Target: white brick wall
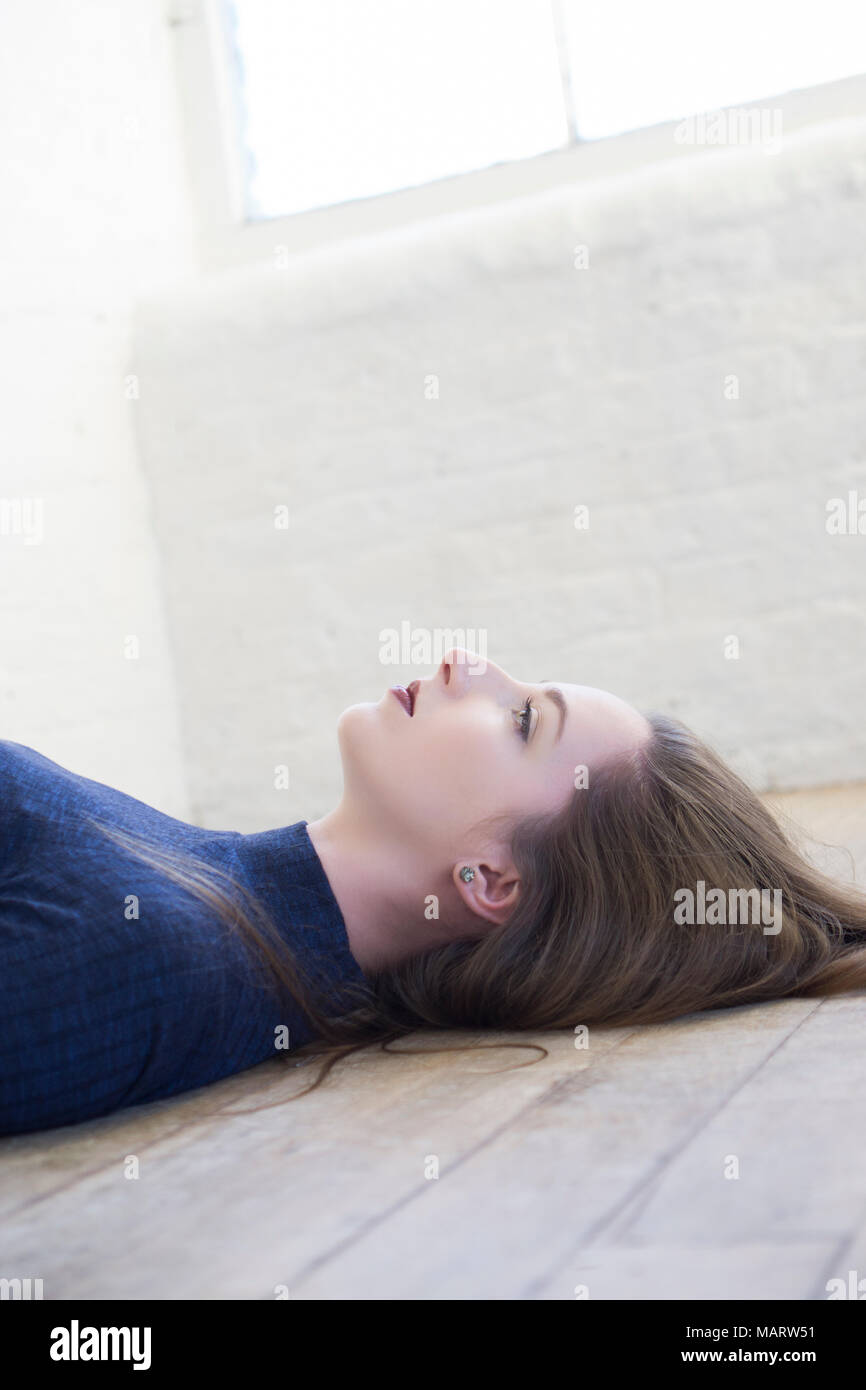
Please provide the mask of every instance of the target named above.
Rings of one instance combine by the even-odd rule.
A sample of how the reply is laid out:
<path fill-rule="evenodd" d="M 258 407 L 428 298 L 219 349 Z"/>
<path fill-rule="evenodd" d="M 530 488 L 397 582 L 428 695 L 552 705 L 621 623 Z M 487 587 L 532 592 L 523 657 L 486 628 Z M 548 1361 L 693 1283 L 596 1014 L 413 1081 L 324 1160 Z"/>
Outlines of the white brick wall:
<path fill-rule="evenodd" d="M 866 282 L 861 254 L 866 213 L 866 121 L 842 120 L 794 133 L 775 157 L 754 148 L 725 148 L 391 233 L 209 278 L 187 292 L 152 295 L 140 309 L 132 368 L 141 376 L 138 444 L 153 490 L 195 814 L 211 825 L 251 829 L 322 813 L 341 788 L 334 724 L 343 707 L 432 669 L 379 664 L 379 630 L 390 626 L 486 628 L 489 655 L 517 675 L 610 687 L 640 707 L 673 711 L 704 734 L 761 788 L 866 778 L 863 694 L 866 672 L 866 536 L 828 536 L 826 500 L 866 485 Z M 273 765 L 289 765 L 289 792 L 273 790 Z M 590 506 L 590 530 L 574 530 L 574 506 Z M 289 505 L 289 531 L 274 530 L 273 507 Z M 723 659 L 727 635 L 739 636 L 741 659 Z M 576 245 L 589 247 L 589 268 L 574 269 Z M 439 376 L 439 399 L 424 397 L 428 374 Z M 739 399 L 725 399 L 725 381 L 738 377 Z"/>

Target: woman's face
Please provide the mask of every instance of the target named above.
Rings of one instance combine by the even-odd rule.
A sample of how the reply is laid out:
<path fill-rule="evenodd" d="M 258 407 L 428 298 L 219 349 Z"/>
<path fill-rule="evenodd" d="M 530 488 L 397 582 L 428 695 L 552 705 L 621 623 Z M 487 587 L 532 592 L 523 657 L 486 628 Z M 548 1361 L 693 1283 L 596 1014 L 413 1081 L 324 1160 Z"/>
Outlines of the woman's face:
<path fill-rule="evenodd" d="M 468 831 L 493 814 L 510 817 L 561 810 L 581 781 L 585 785 L 604 762 L 641 744 L 650 733 L 644 717 L 618 697 L 593 687 L 550 681 L 518 681 L 490 660 L 481 661 L 463 648 L 452 648 L 433 676 L 417 681 L 412 717 L 389 688 L 378 701 L 353 705 L 341 714 L 337 728 L 344 773 L 344 797 L 397 842 L 415 849 L 422 845 L 437 860 L 465 854 Z"/>

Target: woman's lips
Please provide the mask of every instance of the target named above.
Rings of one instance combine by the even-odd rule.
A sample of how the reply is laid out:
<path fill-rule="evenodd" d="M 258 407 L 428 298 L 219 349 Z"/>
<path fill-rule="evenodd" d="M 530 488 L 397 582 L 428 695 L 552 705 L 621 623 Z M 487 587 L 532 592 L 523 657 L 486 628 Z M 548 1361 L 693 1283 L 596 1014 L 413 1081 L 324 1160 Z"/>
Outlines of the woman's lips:
<path fill-rule="evenodd" d="M 396 685 L 390 688 L 406 711 L 411 718 L 414 714 L 415 697 L 417 691 L 418 681 L 411 683 L 409 687 L 405 687 L 401 685 Z"/>

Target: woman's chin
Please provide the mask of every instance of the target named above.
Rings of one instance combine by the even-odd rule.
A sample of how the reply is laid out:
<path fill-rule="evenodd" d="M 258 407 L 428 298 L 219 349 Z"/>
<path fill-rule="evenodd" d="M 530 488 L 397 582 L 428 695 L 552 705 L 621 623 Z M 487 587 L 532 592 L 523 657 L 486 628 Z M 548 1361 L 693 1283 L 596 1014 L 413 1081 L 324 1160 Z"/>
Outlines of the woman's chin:
<path fill-rule="evenodd" d="M 344 709 L 338 717 L 336 723 L 337 740 L 342 753 L 351 752 L 353 757 L 363 757 L 365 744 L 368 752 L 372 747 L 373 732 L 377 725 L 381 727 L 383 716 L 382 708 L 383 700 L 354 703 Z"/>

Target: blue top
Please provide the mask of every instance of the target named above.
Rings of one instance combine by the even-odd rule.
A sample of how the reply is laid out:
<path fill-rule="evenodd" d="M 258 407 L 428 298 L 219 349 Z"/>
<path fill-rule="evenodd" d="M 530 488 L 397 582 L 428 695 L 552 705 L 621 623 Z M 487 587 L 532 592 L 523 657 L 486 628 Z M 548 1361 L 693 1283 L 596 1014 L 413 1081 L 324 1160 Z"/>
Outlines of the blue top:
<path fill-rule="evenodd" d="M 0 739 L 0 1135 L 73 1123 L 205 1085 L 276 1056 L 276 1030 L 288 1028 L 288 1047 L 299 1047 L 314 1035 L 300 1008 L 264 987 L 245 944 L 204 903 L 106 837 L 86 820 L 87 816 L 143 837 L 161 849 L 188 851 L 238 879 L 260 901 L 303 964 L 327 990 L 328 1005 L 339 1005 L 343 984 L 365 979 L 349 948 L 344 920 L 304 822 L 253 834 L 202 829 L 166 815 L 128 795 L 67 770 L 25 745 Z"/>

